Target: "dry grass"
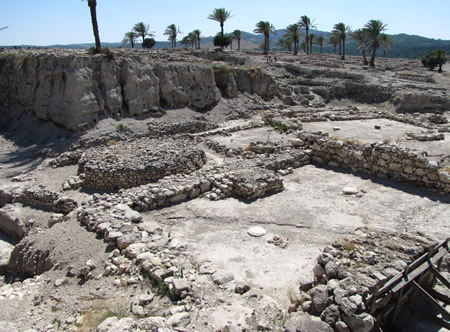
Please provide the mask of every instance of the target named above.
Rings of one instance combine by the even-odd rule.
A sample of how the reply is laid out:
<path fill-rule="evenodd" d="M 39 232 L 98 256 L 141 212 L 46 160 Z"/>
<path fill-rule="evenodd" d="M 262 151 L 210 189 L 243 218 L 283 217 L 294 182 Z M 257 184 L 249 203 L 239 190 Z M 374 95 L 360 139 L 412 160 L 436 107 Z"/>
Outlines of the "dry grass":
<path fill-rule="evenodd" d="M 358 244 L 355 242 L 351 240 L 348 240 L 350 241 L 346 241 L 343 245 L 343 248 L 346 250 L 350 252 L 350 251 L 354 251 L 354 250 L 358 249 Z"/>
<path fill-rule="evenodd" d="M 83 313 L 83 324 L 78 329 L 78 331 L 96 331 L 97 326 L 103 322 L 106 319 L 110 317 L 116 317 L 119 319 L 132 315 L 129 312 L 130 305 L 127 300 L 121 299 L 109 299 L 105 300 L 97 300 L 92 304 L 91 309 Z"/>

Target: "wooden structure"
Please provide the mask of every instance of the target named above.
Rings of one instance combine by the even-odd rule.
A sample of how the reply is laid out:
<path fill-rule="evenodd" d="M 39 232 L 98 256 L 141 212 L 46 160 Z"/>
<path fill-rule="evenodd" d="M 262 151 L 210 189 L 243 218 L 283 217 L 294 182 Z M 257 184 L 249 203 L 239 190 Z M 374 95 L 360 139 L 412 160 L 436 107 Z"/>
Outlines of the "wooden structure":
<path fill-rule="evenodd" d="M 447 295 L 437 292 L 434 287 L 438 279 L 446 288 L 450 290 L 450 283 L 439 271 L 440 265 L 444 256 L 449 253 L 449 244 L 450 238 L 447 239 L 431 248 L 419 258 L 407 266 L 402 273 L 397 275 L 383 285 L 376 289 L 374 293 L 366 299 L 366 307 L 371 315 L 376 319 L 377 324 L 374 331 L 382 331 L 381 326 L 386 323 L 394 323 L 401 308 L 406 303 L 411 301 L 413 297 L 420 296 L 439 313 L 441 317 L 430 315 L 423 311 L 419 312 L 424 315 L 428 319 L 433 321 L 450 330 L 450 313 L 446 310 L 445 305 L 450 305 L 450 299 Z"/>

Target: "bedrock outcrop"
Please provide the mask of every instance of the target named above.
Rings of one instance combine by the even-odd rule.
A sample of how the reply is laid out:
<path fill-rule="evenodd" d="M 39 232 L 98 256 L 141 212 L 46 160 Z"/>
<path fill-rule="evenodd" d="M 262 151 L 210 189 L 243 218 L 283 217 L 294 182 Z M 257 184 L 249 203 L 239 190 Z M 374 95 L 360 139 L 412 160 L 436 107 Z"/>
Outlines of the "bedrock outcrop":
<path fill-rule="evenodd" d="M 128 114 L 133 116 L 159 112 L 162 106 L 168 108 L 187 107 L 200 110 L 215 106 L 220 98 L 220 93 L 215 83 L 214 73 L 211 67 L 201 63 L 179 62 L 159 62 L 144 54 L 123 56 L 118 53 L 111 57 L 100 55 L 93 56 L 67 51 L 68 52 L 26 53 L 12 53 L 3 55 L 0 64 L 0 104 L 5 112 L 32 112 L 38 119 L 49 120 L 73 130 L 91 126 L 101 118 Z"/>

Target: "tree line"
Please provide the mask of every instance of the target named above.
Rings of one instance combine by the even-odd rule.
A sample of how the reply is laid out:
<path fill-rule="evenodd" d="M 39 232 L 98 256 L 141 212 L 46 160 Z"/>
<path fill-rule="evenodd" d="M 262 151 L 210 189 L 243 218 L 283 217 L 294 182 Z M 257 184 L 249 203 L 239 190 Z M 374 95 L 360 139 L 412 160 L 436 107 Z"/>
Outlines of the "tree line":
<path fill-rule="evenodd" d="M 361 28 L 352 31 L 351 27 L 341 22 L 335 24 L 328 40 L 322 35 L 317 35 L 310 33 L 310 29 L 316 29 L 315 20 L 303 14 L 297 23 L 289 24 L 286 28 L 286 33 L 277 41 L 277 46 L 290 51 L 296 56 L 301 49 L 306 54 L 312 54 L 313 44 L 319 45 L 321 54 L 325 43 L 332 46 L 335 54 L 338 52 L 342 60 L 345 60 L 346 52 L 346 42 L 348 38 L 355 41 L 363 59 L 365 65 L 375 66 L 375 60 L 378 49 L 383 48 L 383 54 L 394 46 L 392 38 L 385 34 L 387 27 L 382 21 L 372 19 Z M 217 8 L 206 18 L 220 23 L 220 30 L 213 39 L 213 43 L 222 50 L 232 44 L 233 40 L 237 41 L 239 51 L 242 34 L 240 30 L 235 30 L 229 34 L 224 34 L 224 23 L 232 17 L 231 12 L 223 8 Z M 142 38 L 142 47 L 151 49 L 156 43 L 153 33 L 149 31 L 149 26 L 139 21 L 131 31 L 125 33 L 122 44 L 130 44 L 133 49 L 138 38 Z M 261 46 L 265 55 L 269 54 L 270 44 L 270 35 L 276 32 L 275 27 L 268 21 L 258 21 L 253 32 L 264 35 L 264 41 Z M 90 10 L 96 46 L 94 53 L 100 52 L 101 48 L 96 15 L 96 0 L 87 0 Z M 196 29 L 186 35 L 180 42 L 183 46 L 199 49 L 202 38 L 200 29 Z M 176 24 L 170 24 L 164 32 L 173 48 L 177 46 L 177 37 L 182 33 Z"/>

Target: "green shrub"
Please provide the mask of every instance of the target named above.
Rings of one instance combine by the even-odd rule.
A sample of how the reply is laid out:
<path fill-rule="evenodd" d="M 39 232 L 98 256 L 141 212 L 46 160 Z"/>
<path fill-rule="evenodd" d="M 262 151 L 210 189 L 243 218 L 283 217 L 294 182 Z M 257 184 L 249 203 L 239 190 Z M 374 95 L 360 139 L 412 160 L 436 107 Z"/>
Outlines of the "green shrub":
<path fill-rule="evenodd" d="M 213 41 L 214 46 L 221 47 L 221 48 L 226 47 L 228 47 L 232 42 L 232 37 L 227 35 L 222 36 L 219 32 L 214 38 Z"/>
<path fill-rule="evenodd" d="M 445 54 L 445 50 L 439 49 L 430 53 L 425 57 L 421 61 L 423 65 L 431 70 L 433 70 L 437 67 L 439 67 L 439 72 L 442 72 L 442 67 L 446 62 L 447 58 Z"/>
<path fill-rule="evenodd" d="M 118 131 L 122 131 L 126 130 L 127 126 L 123 123 L 121 123 L 121 122 L 117 124 L 116 129 Z"/>
<path fill-rule="evenodd" d="M 153 48 L 156 43 L 155 39 L 151 38 L 145 38 L 143 44 L 142 42 L 142 47 L 145 49 L 149 49 Z"/>

